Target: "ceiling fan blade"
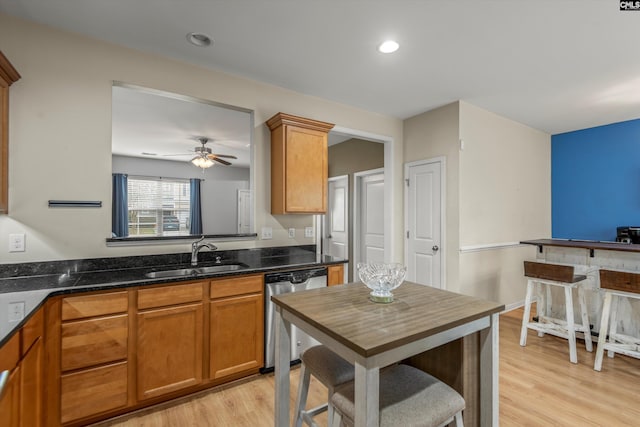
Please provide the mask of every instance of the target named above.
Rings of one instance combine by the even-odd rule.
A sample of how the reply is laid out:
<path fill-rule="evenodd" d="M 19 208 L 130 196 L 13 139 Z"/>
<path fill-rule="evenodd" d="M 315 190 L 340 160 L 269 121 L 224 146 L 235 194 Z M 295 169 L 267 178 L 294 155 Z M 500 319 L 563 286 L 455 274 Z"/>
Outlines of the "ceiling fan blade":
<path fill-rule="evenodd" d="M 223 158 L 237 159 L 237 157 L 232 155 L 215 154 L 214 152 L 214 154 L 210 154 L 210 156 L 216 157 Z"/>
<path fill-rule="evenodd" d="M 213 157 L 210 159 L 218 162 L 224 165 L 228 165 L 226 166 L 232 165 L 231 163 L 216 157 Z"/>

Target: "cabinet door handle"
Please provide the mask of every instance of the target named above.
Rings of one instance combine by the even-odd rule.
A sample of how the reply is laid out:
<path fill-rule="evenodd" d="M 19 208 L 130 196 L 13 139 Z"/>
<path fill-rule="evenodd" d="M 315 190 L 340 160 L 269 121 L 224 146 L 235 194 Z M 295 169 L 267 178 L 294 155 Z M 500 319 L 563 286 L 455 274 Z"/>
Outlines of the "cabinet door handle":
<path fill-rule="evenodd" d="M 440 248 L 436 245 L 435 244 L 432 248 L 433 252 L 437 252 L 439 249 Z"/>
<path fill-rule="evenodd" d="M 6 387 L 8 380 L 10 372 L 9 370 L 5 370 L 0 373 L 0 401 L 3 398 L 6 391 Z"/>

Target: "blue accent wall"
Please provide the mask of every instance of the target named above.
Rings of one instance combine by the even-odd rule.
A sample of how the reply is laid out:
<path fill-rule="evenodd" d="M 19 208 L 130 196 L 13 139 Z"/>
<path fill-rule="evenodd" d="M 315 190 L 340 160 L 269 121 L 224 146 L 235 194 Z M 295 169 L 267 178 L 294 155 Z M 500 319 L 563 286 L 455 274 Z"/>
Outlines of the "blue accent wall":
<path fill-rule="evenodd" d="M 615 240 L 617 226 L 631 225 L 640 226 L 640 119 L 555 135 L 551 137 L 552 207 L 552 237 L 597 240 Z"/>

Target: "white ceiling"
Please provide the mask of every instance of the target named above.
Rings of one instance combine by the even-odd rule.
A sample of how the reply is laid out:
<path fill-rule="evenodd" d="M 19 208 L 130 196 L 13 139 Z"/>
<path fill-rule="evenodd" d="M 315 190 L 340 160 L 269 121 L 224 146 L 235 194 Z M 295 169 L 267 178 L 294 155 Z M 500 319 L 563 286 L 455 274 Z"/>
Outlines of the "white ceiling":
<path fill-rule="evenodd" d="M 640 35 L 640 12 L 619 11 L 619 0 L 230 0 L 0 0 L 1 12 L 119 44 L 224 71 L 372 111 L 404 119 L 459 99 L 553 134 L 640 117 L 640 55 L 636 52 Z M 206 49 L 187 44 L 187 32 L 206 32 L 215 42 Z M 388 37 L 400 42 L 400 49 L 393 55 L 378 54 L 375 46 Z"/>

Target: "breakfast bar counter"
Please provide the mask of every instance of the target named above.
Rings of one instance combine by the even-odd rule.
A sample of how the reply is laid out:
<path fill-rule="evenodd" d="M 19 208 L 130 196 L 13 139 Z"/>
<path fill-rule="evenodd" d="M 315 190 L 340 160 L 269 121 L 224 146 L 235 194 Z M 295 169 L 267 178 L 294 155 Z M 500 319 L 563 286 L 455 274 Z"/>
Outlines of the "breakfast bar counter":
<path fill-rule="evenodd" d="M 589 279 L 585 284 L 585 291 L 589 321 L 592 326 L 592 331 L 599 333 L 600 322 L 603 302 L 603 295 L 600 289 L 599 269 L 634 272 L 640 272 L 640 244 L 605 241 L 570 239 L 537 239 L 521 241 L 521 244 L 536 246 L 535 257 L 542 262 L 576 266 L 576 273 L 586 275 Z M 621 302 L 618 311 L 619 328 L 623 333 L 633 336 L 640 336 L 640 304 L 626 300 Z M 564 310 L 563 297 L 556 295 L 552 295 L 550 307 L 550 312 L 553 317 L 564 317 Z"/>
<path fill-rule="evenodd" d="M 504 305 L 408 282 L 404 282 L 394 293 L 395 301 L 386 304 L 369 301 L 369 289 L 360 283 L 356 283 L 271 297 L 278 311 L 276 326 L 276 368 L 275 425 L 280 427 L 289 425 L 290 386 L 289 381 L 290 326 L 295 325 L 344 358 L 355 365 L 356 426 L 378 426 L 378 396 L 379 372 L 381 368 L 428 352 L 452 342 L 472 336 L 477 337 L 474 345 L 464 345 L 461 357 L 449 357 L 462 365 L 467 360 L 473 360 L 469 375 L 462 374 L 473 386 L 462 386 L 461 392 L 467 403 L 465 417 L 476 421 L 465 425 L 498 426 L 498 313 L 504 309 Z"/>

